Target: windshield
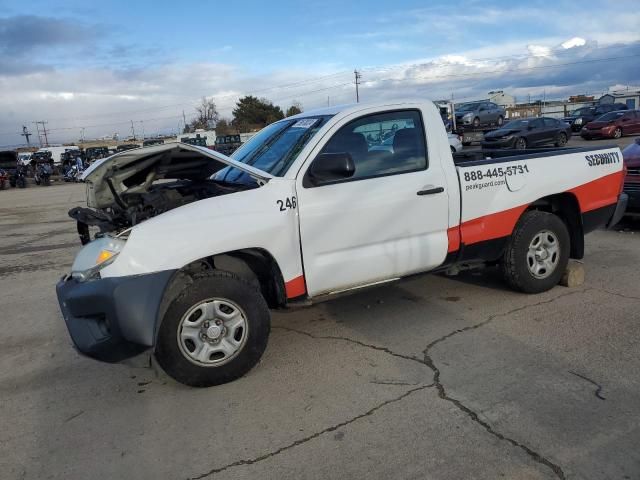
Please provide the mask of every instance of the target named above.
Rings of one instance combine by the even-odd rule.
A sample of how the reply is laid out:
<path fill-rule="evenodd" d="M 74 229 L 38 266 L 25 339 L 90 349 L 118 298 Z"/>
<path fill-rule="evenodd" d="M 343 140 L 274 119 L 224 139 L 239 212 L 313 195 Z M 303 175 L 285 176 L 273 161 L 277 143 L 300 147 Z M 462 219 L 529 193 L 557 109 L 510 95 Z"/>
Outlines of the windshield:
<path fill-rule="evenodd" d="M 475 111 L 477 108 L 479 104 L 464 104 L 456 108 L 456 110 L 459 112 L 471 111 Z"/>
<path fill-rule="evenodd" d="M 594 107 L 585 107 L 574 110 L 572 113 L 572 116 L 588 115 L 593 108 Z"/>
<path fill-rule="evenodd" d="M 598 120 L 596 121 L 612 121 L 617 119 L 621 117 L 626 113 L 622 112 L 611 112 L 606 114 L 605 114 L 596 119 Z"/>
<path fill-rule="evenodd" d="M 517 120 L 509 122 L 504 128 L 507 129 L 522 129 L 527 127 L 530 122 L 529 120 L 523 120 Z"/>
<path fill-rule="evenodd" d="M 283 176 L 302 149 L 331 116 L 318 116 L 294 120 L 286 120 L 274 123 L 266 127 L 235 151 L 231 156 L 234 160 L 254 167 L 275 176 Z M 255 184 L 254 180 L 247 174 L 233 167 L 229 166 L 216 173 L 212 178 L 216 180 L 230 183 Z"/>

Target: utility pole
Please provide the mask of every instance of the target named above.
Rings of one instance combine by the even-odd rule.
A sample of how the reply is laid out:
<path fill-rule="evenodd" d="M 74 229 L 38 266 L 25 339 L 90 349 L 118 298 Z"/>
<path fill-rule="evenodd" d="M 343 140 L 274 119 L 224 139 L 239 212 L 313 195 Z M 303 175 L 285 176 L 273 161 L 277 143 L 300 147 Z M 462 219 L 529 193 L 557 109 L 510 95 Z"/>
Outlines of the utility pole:
<path fill-rule="evenodd" d="M 186 118 L 184 110 L 182 112 L 184 126 L 183 131 L 183 134 L 186 129 Z"/>
<path fill-rule="evenodd" d="M 84 135 L 85 127 L 81 127 L 81 144 L 85 143 L 84 142 Z"/>
<path fill-rule="evenodd" d="M 356 92 L 356 102 L 359 103 L 359 88 L 360 80 L 362 77 L 362 75 L 356 70 L 358 69 L 354 69 L 355 80 Z"/>
<path fill-rule="evenodd" d="M 134 124 L 133 120 L 131 120 L 131 130 L 133 139 L 135 142 L 136 138 L 135 133 Z"/>
<path fill-rule="evenodd" d="M 22 130 L 23 133 L 20 135 L 23 136 L 26 138 L 27 146 L 30 146 L 30 142 L 29 137 L 33 134 L 29 132 L 28 131 L 27 127 L 23 125 Z"/>
<path fill-rule="evenodd" d="M 331 106 L 330 105 L 330 96 L 327 96 L 327 107 Z"/>
<path fill-rule="evenodd" d="M 42 125 L 43 133 L 45 140 L 45 146 L 47 147 L 49 146 L 46 125 L 49 122 L 45 121 L 35 121 L 37 122 L 32 122 L 36 124 L 37 132 L 39 139 L 40 145 L 42 148 L 42 139 L 40 131 L 39 125 Z"/>

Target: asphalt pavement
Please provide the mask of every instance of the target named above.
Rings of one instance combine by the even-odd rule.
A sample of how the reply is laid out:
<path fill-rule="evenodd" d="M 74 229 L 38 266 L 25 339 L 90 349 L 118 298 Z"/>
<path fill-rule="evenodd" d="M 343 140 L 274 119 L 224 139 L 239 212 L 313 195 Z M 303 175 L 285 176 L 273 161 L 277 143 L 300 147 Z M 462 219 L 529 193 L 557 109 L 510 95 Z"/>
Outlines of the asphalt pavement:
<path fill-rule="evenodd" d="M 54 284 L 69 268 L 79 245 L 74 223 L 65 215 L 68 209 L 84 202 L 84 185 L 61 184 L 0 192 L 0 314 L 4 328 L 0 337 L 0 477 L 4 479 L 245 479 L 363 478 L 406 479 L 640 479 L 640 281 L 640 232 L 637 224 L 591 234 L 586 240 L 586 284 L 576 288 L 557 287 L 539 296 L 510 292 L 493 269 L 454 276 L 424 275 L 307 308 L 274 313 L 271 340 L 261 363 L 239 381 L 208 389 L 193 389 L 177 384 L 140 357 L 126 365 L 101 364 L 74 352 L 55 299 Z"/>

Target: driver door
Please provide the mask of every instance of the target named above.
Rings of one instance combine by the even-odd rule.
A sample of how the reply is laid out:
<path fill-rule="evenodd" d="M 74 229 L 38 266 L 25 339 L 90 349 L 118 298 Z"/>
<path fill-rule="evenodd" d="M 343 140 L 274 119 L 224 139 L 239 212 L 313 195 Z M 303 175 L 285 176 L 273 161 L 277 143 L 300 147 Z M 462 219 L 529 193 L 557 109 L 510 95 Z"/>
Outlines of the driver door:
<path fill-rule="evenodd" d="M 298 176 L 297 184 L 303 264 L 309 296 L 339 291 L 432 269 L 442 264 L 447 254 L 448 198 L 439 158 L 429 159 L 421 110 L 411 109 L 368 115 L 342 121 L 312 153 L 312 161 L 318 161 L 322 153 L 349 155 L 355 168 L 352 177 L 326 183 L 310 184 L 309 169 L 312 162 L 308 162 Z"/>

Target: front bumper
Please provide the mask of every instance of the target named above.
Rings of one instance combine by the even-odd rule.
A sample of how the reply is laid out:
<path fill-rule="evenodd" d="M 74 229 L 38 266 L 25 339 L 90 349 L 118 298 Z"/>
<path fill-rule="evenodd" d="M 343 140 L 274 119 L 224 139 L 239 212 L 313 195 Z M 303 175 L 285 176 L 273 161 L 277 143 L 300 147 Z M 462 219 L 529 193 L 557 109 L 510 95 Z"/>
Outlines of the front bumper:
<path fill-rule="evenodd" d="M 108 362 L 117 362 L 137 355 L 154 344 L 156 328 L 160 305 L 167 285 L 175 271 L 163 271 L 144 275 L 108 278 L 84 282 L 79 282 L 67 275 L 60 280 L 56 286 L 56 291 L 62 314 L 75 347 L 81 353 L 98 360 Z"/>
<path fill-rule="evenodd" d="M 516 137 L 512 137 L 508 139 L 500 139 L 492 141 L 488 141 L 484 140 L 481 143 L 482 148 L 490 150 L 490 149 L 513 148 L 515 143 Z"/>
<path fill-rule="evenodd" d="M 614 212 L 612 216 L 606 226 L 607 229 L 613 228 L 616 224 L 620 222 L 626 211 L 628 203 L 629 197 L 626 193 L 620 193 L 617 204 Z"/>

